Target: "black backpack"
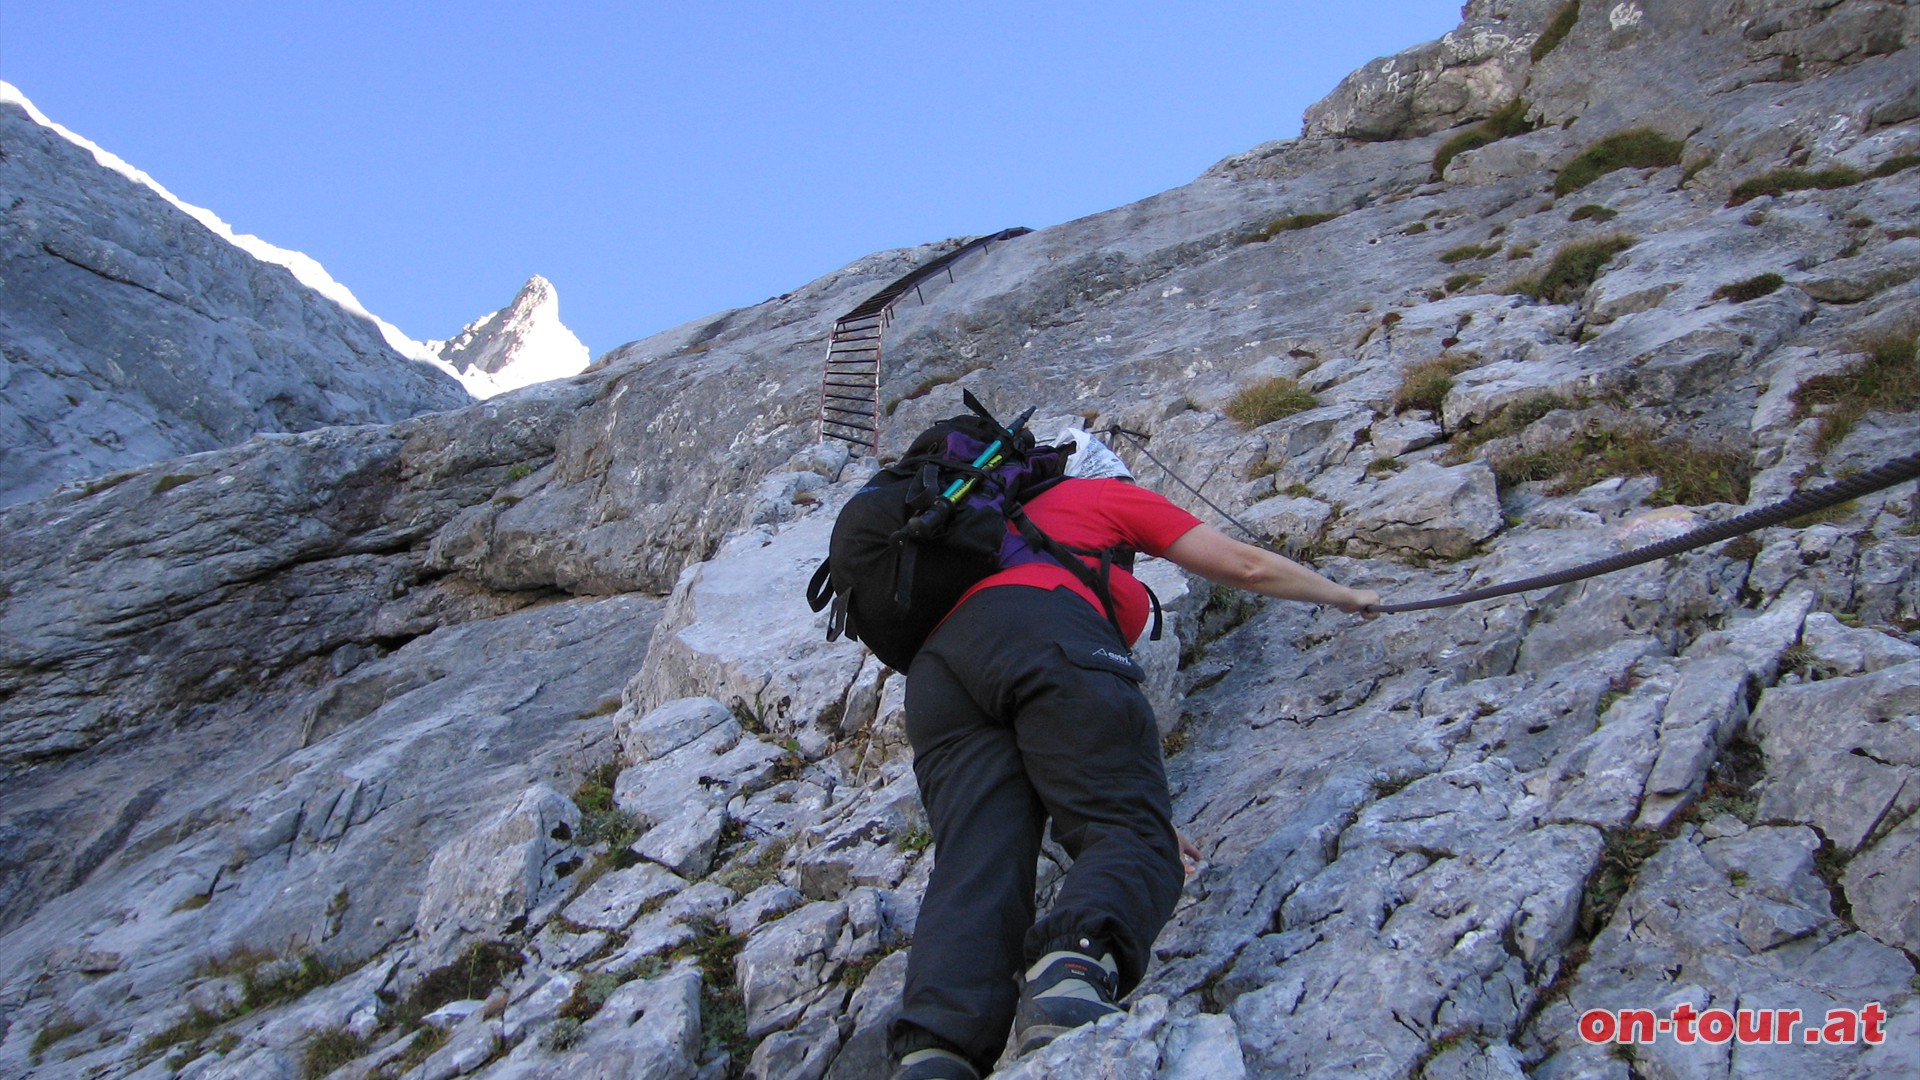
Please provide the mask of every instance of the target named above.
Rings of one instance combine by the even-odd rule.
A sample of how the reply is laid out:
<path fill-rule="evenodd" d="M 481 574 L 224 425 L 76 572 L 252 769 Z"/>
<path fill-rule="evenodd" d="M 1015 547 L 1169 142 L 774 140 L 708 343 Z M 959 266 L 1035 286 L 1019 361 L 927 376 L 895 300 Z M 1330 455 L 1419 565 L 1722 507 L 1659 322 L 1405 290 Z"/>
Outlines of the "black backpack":
<path fill-rule="evenodd" d="M 1020 505 L 1060 482 L 1074 445 L 1040 446 L 1025 427 L 1031 408 L 1008 427 L 997 422 L 969 391 L 962 398 L 972 413 L 943 420 L 916 437 L 902 458 L 878 471 L 844 506 L 835 522 L 828 554 L 809 583 L 807 597 L 814 612 L 831 606 L 826 637 L 863 641 L 887 666 L 905 672 L 924 641 L 971 587 L 1002 568 L 1038 561 L 1054 562 L 1079 576 L 1101 600 L 1109 620 L 1119 627 L 1107 581 L 1108 567 L 1128 564 L 1130 552 L 1081 550 L 1053 541 L 1028 519 Z M 1101 556 L 1100 571 L 1092 570 L 1077 554 Z M 1159 636 L 1157 601 L 1154 637 Z"/>

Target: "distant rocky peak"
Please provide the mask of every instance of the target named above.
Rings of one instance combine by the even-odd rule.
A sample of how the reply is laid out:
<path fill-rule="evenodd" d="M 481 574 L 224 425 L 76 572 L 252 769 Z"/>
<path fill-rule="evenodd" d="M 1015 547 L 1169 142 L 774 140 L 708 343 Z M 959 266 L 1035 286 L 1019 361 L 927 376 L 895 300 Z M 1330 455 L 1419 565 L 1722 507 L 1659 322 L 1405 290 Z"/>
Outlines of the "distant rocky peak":
<path fill-rule="evenodd" d="M 471 393 L 482 398 L 534 383 L 576 375 L 592 362 L 588 348 L 560 321 L 557 291 L 547 279 L 537 274 L 529 279 L 507 306 L 472 323 L 449 341 L 428 343 L 442 360 L 451 365 Z"/>

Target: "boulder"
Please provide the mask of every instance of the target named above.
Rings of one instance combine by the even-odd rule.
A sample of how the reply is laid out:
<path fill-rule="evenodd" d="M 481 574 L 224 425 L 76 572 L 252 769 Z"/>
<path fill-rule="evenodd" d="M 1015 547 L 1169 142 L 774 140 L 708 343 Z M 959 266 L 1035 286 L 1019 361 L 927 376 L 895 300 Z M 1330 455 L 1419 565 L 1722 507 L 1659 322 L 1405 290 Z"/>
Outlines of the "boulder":
<path fill-rule="evenodd" d="M 753 932 L 739 954 L 736 969 L 747 1012 L 747 1036 L 752 1039 L 786 1027 L 799 1018 L 825 985 L 837 977 L 841 964 L 831 956 L 848 918 L 845 901 L 819 901 L 806 906 Z"/>
<path fill-rule="evenodd" d="M 1527 52 L 1532 40 L 1521 27 L 1509 24 L 1504 18 L 1473 18 L 1473 5 L 1468 6 L 1469 21 L 1438 41 L 1374 61 L 1348 76 L 1334 92 L 1306 110 L 1303 133 L 1309 137 L 1336 137 L 1367 140 L 1389 140 L 1419 136 L 1486 117 L 1519 95 L 1528 65 Z"/>
<path fill-rule="evenodd" d="M 508 808 L 454 840 L 435 854 L 422 884 L 417 923 L 428 968 L 445 964 L 473 937 L 498 937 L 519 930 L 533 910 L 565 888 L 565 876 L 584 863 L 584 855 L 573 841 L 580 824 L 579 810 L 568 800 L 546 786 L 536 786 Z"/>
<path fill-rule="evenodd" d="M 640 819 L 647 827 L 633 846 L 635 851 L 686 878 L 703 877 L 711 867 L 727 817 L 726 803 L 736 792 L 753 790 L 770 782 L 784 751 L 768 742 L 749 736 L 730 713 L 711 699 L 672 706 L 641 720 L 628 739 L 638 756 L 650 746 L 677 743 L 656 758 L 641 758 L 618 775 L 613 795 L 618 808 Z"/>
<path fill-rule="evenodd" d="M 562 917 L 582 926 L 610 931 L 624 930 L 644 908 L 654 902 L 675 894 L 686 888 L 688 882 L 654 863 L 643 863 L 630 868 L 611 871 L 601 876 L 561 911 Z"/>
<path fill-rule="evenodd" d="M 1349 541 L 1355 551 L 1449 558 L 1465 556 L 1505 525 L 1492 470 L 1479 461 L 1451 467 L 1420 461 L 1355 496 L 1331 528 L 1332 539 Z"/>
<path fill-rule="evenodd" d="M 701 1051 L 701 978 L 698 970 L 682 965 L 662 977 L 629 981 L 613 993 L 580 1031 L 578 1048 L 561 1056 L 544 1075 L 561 1075 L 589 1080 L 623 1080 L 641 1076 L 663 1080 L 691 1080 L 698 1072 L 697 1062 Z"/>

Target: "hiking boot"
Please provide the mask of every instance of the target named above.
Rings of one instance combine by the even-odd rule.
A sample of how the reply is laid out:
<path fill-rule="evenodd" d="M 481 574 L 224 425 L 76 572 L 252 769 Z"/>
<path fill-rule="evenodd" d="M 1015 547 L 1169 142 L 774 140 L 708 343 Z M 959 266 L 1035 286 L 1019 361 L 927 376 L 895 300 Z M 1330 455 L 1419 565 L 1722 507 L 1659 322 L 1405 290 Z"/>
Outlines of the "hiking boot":
<path fill-rule="evenodd" d="M 891 1080 L 980 1080 L 978 1072 L 959 1054 L 941 1048 L 930 1048 L 913 1051 L 905 1055 L 891 1076 Z"/>
<path fill-rule="evenodd" d="M 1110 955 L 1096 958 L 1081 952 L 1057 951 L 1045 955 L 1028 970 L 1016 1010 L 1015 1025 L 1016 1052 L 1023 1055 L 1044 1046 L 1068 1030 L 1123 1011 L 1115 1002 L 1118 969 Z"/>

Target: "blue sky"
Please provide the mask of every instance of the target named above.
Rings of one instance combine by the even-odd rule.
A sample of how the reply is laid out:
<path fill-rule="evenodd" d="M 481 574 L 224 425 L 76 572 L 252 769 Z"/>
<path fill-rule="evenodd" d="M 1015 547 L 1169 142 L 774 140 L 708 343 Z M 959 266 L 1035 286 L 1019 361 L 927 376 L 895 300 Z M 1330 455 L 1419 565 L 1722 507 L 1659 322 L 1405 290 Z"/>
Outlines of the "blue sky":
<path fill-rule="evenodd" d="M 215 0 L 5 0 L 0 9 L 0 72 L 50 117 L 148 172 L 177 195 L 272 243 L 313 255 L 370 309 L 417 339 L 443 338 L 506 302 L 531 273 L 554 281 L 565 321 L 596 353 L 691 319 L 781 294 L 870 252 L 1022 225 L 1039 228 L 1112 208 L 1188 182 L 1222 157 L 1298 132 L 1301 111 L 1365 61 L 1438 37 L 1459 23 L 1458 0 L 1378 0 L 1366 3 L 815 3 L 361 2 L 291 5 Z"/>

